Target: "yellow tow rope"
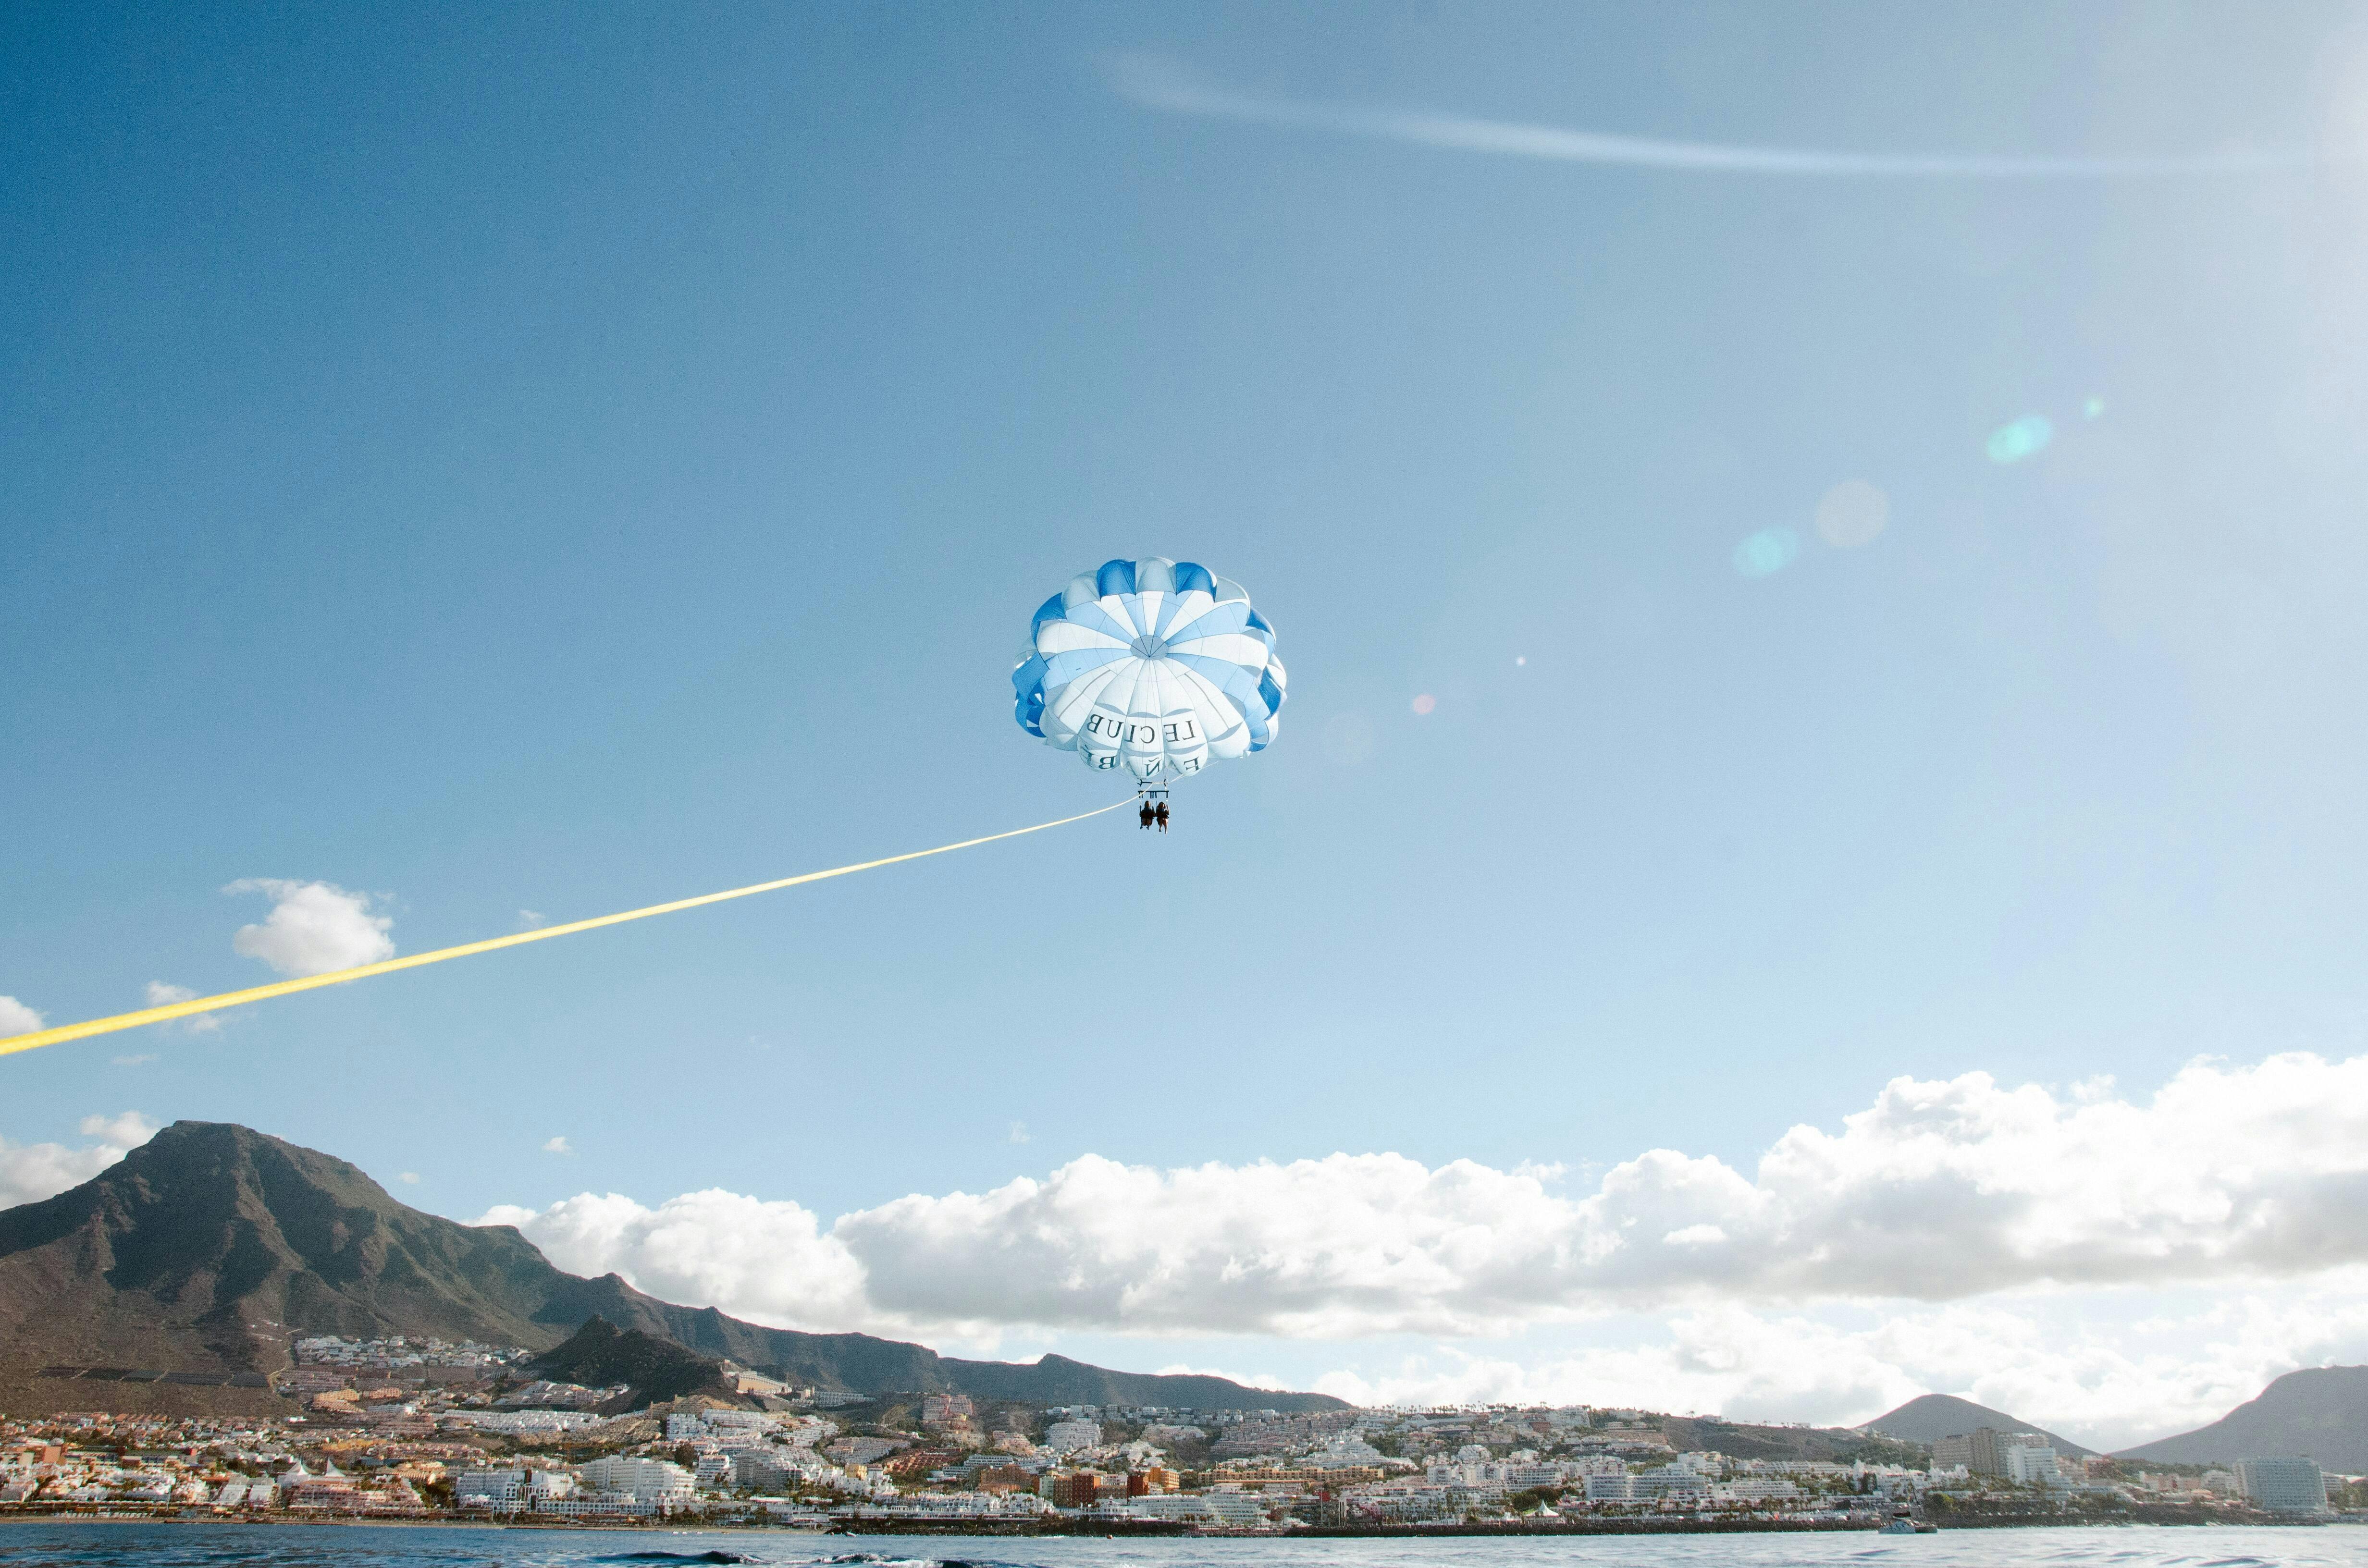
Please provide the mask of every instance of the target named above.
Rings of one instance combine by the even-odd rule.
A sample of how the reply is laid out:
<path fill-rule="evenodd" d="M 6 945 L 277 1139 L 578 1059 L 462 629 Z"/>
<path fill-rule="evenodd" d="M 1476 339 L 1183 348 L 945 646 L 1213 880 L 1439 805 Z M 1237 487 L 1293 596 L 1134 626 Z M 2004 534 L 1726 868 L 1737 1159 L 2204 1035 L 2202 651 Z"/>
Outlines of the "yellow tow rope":
<path fill-rule="evenodd" d="M 613 914 L 388 960 L 354 967 L 0 1039 L 0 1056 L 79 1039 L 159 1023 L 314 989 L 850 874 L 971 847 L 1081 821 L 1133 802 L 1122 801 L 1093 811 L 1038 824 L 921 850 Z"/>

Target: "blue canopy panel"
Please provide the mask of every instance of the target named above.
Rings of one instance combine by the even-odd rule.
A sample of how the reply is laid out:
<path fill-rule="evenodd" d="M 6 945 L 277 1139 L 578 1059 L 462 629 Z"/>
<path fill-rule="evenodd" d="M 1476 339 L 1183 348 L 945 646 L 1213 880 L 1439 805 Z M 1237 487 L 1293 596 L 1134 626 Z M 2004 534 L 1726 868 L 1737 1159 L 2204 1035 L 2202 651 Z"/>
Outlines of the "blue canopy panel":
<path fill-rule="evenodd" d="M 1248 607 L 1242 602 L 1217 604 L 1185 626 L 1171 629 L 1164 634 L 1164 640 L 1171 644 L 1183 642 L 1202 637 L 1247 631 Z"/>
<path fill-rule="evenodd" d="M 1032 653 L 1014 669 L 1011 678 L 1015 692 L 1015 719 L 1020 727 L 1042 739 L 1041 719 L 1045 706 L 1044 681 L 1047 666 L 1041 658 Z"/>

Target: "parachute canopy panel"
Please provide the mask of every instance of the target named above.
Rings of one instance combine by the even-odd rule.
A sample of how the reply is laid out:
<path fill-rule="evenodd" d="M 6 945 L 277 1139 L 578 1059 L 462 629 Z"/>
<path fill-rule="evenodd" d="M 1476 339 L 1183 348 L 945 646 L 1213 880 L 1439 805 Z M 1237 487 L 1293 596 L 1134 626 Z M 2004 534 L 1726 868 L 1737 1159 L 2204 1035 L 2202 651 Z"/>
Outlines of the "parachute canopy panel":
<path fill-rule="evenodd" d="M 1246 589 L 1196 563 L 1156 558 L 1112 561 L 1077 576 L 1036 610 L 1027 653 L 1013 673 L 1016 719 L 1022 728 L 1053 746 L 1076 752 L 1090 768 L 1127 772 L 1144 784 L 1199 772 L 1211 759 L 1237 757 L 1272 744 L 1285 696 L 1286 671 L 1273 653 L 1275 632 L 1252 607 Z"/>

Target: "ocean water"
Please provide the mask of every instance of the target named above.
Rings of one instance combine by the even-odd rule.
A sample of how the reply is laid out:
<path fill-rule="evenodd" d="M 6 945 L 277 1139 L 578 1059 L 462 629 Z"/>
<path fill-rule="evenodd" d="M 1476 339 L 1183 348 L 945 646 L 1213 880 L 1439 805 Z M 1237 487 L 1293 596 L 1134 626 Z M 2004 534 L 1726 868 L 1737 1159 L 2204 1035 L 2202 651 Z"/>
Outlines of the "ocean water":
<path fill-rule="evenodd" d="M 295 1526 L 21 1521 L 0 1524 L 0 1568 L 227 1568 L 233 1564 L 302 1565 L 305 1568 L 654 1568 L 706 1563 L 759 1563 L 789 1568 L 1979 1568 L 2089 1564 L 2138 1568 L 2368 1568 L 2368 1527 L 1971 1528 L 1929 1536 L 1882 1538 L 1858 1533 L 1614 1537 L 1292 1540 L 905 1537 L 875 1538 L 768 1532 L 576 1531 L 461 1528 Z"/>

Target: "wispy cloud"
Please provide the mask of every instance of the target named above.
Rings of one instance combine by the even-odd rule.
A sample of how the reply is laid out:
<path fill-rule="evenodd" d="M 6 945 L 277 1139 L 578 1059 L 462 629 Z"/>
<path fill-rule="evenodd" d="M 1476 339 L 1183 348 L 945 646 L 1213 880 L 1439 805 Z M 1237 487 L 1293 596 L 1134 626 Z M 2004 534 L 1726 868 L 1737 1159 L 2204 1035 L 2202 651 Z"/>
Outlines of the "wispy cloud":
<path fill-rule="evenodd" d="M 2068 156 L 1843 152 L 1679 141 L 1486 119 L 1449 113 L 1366 106 L 1321 104 L 1257 97 L 1206 85 L 1167 58 L 1134 54 L 1106 57 L 1100 67 L 1112 91 L 1139 105 L 1173 113 L 1397 142 L 1442 149 L 1544 160 L 1697 173 L 1825 177 L 1865 176 L 2040 180 L 2115 178 L 2260 173 L 2309 167 L 2315 160 L 2291 152 L 2227 151 L 2192 155 Z"/>
<path fill-rule="evenodd" d="M 158 981 L 146 983 L 144 993 L 147 1006 L 154 1007 L 196 999 L 198 993 L 190 988 Z M 222 1025 L 220 1017 L 211 1013 L 195 1015 L 164 1026 L 167 1028 L 178 1027 L 193 1033 L 217 1032 Z M 155 1060 L 152 1055 L 140 1060 Z"/>
<path fill-rule="evenodd" d="M 542 1152 L 552 1154 L 564 1155 L 572 1154 L 575 1152 L 564 1135 L 558 1135 L 551 1138 L 541 1145 Z"/>
<path fill-rule="evenodd" d="M 112 1064 L 124 1067 L 140 1066 L 158 1061 L 159 1057 L 154 1053 L 138 1053 L 135 1054 L 117 1056 L 110 1059 Z"/>

